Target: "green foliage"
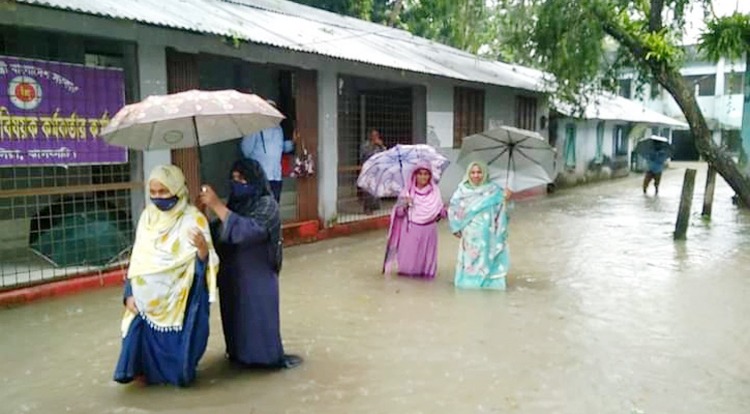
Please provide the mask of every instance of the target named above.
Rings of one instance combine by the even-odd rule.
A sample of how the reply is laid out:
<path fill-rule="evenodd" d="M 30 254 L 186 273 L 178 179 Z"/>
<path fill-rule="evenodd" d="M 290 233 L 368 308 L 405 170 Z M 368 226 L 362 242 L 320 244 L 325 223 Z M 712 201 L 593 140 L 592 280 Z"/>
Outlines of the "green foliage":
<path fill-rule="evenodd" d="M 669 29 L 664 28 L 656 32 L 647 32 L 640 34 L 640 40 L 647 51 L 645 57 L 646 61 L 673 67 L 677 67 L 681 64 L 684 53 L 682 48 L 677 45 L 675 37 L 671 33 Z"/>
<path fill-rule="evenodd" d="M 478 53 L 483 46 L 489 46 L 495 38 L 498 28 L 495 8 L 484 0 L 407 0 L 400 17 L 403 28 L 418 36 L 423 37 L 473 53 Z"/>
<path fill-rule="evenodd" d="M 707 29 L 701 36 L 699 46 L 699 50 L 709 59 L 715 62 L 724 57 L 735 60 L 741 59 L 743 54 L 750 51 L 750 15 L 746 15 L 736 12 L 729 16 L 716 18 L 707 22 Z"/>
<path fill-rule="evenodd" d="M 585 96 L 594 92 L 615 91 L 622 76 L 630 73 L 636 84 L 636 94 L 644 94 L 647 85 L 652 85 L 651 92 L 655 93 L 659 74 L 678 71 L 685 59 L 685 49 L 681 46 L 687 12 L 693 7 L 704 6 L 710 30 L 704 36 L 703 47 L 715 51 L 713 58 L 720 56 L 736 57 L 750 47 L 748 16 L 735 15 L 728 18 L 717 19 L 711 16 L 711 0 L 565 0 L 502 0 L 502 20 L 499 33 L 505 44 L 498 56 L 553 73 L 557 82 L 558 99 L 580 106 L 587 104 Z"/>
<path fill-rule="evenodd" d="M 229 36 L 227 36 L 223 39 L 223 43 L 228 45 L 234 48 L 235 49 L 239 49 L 242 44 L 244 41 L 241 34 L 235 31 L 232 31 Z"/>
<path fill-rule="evenodd" d="M 499 18 L 496 8 L 485 0 L 402 0 L 400 7 L 397 7 L 398 0 L 293 0 L 293 1 L 336 13 L 384 24 L 392 21 L 394 26 L 408 31 L 415 35 L 429 39 L 473 53 L 492 50 L 497 38 Z M 398 10 L 398 15 L 392 15 Z"/>
<path fill-rule="evenodd" d="M 303 4 L 335 13 L 349 16 L 376 22 L 384 22 L 386 17 L 386 13 L 390 0 L 291 0 L 297 3 Z"/>

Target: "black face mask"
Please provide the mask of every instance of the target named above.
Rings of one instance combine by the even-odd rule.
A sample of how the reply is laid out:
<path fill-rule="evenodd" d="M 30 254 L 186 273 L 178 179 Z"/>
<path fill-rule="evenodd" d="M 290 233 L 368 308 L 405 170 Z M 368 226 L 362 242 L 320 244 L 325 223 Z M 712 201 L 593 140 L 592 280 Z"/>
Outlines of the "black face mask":
<path fill-rule="evenodd" d="M 175 207 L 178 201 L 179 200 L 177 196 L 175 196 L 168 198 L 151 198 L 151 202 L 160 210 L 165 212 L 170 210 Z"/>

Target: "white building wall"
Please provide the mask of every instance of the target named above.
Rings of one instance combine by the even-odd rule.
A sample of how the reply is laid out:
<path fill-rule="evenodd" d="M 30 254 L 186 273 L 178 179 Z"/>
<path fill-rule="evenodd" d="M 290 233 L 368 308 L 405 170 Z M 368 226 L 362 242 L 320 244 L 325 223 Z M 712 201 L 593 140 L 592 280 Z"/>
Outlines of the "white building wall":
<path fill-rule="evenodd" d="M 685 65 L 679 72 L 684 76 L 716 75 L 714 96 L 696 96 L 699 105 L 705 117 L 716 120 L 726 129 L 737 129 L 741 127 L 743 98 L 743 94 L 725 94 L 726 74 L 733 72 L 743 73 L 746 69 L 744 61 L 729 61 L 722 59 L 716 64 L 708 62 L 691 62 Z M 660 93 L 656 98 L 652 99 L 647 91 L 642 99 L 646 106 L 676 119 L 684 119 L 681 109 L 669 93 L 662 89 Z"/>
<path fill-rule="evenodd" d="M 317 87 L 318 97 L 318 158 L 317 163 L 318 185 L 318 210 L 319 216 L 326 227 L 333 223 L 337 214 L 338 178 L 338 121 L 337 116 L 338 110 L 337 106 L 338 76 L 334 71 L 318 71 Z"/>
<path fill-rule="evenodd" d="M 448 148 L 453 148 L 453 106 L 454 84 L 447 80 L 436 79 L 427 85 L 427 143 L 437 147 Z"/>
<path fill-rule="evenodd" d="M 558 152 L 558 166 L 559 182 L 563 185 L 572 185 L 624 176 L 628 174 L 630 167 L 630 157 L 635 144 L 643 137 L 651 134 L 652 125 L 644 124 L 630 124 L 618 121 L 604 121 L 602 148 L 603 164 L 601 168 L 589 169 L 596 157 L 597 127 L 599 120 L 580 120 L 569 118 L 559 118 L 557 126 L 557 138 L 556 148 Z M 565 132 L 568 124 L 576 125 L 576 164 L 573 168 L 565 166 Z M 615 156 L 614 133 L 616 126 L 627 126 L 631 126 L 628 138 L 628 154 L 624 156 Z M 627 165 L 613 170 L 612 161 L 627 159 Z M 659 126 L 660 129 L 665 127 Z"/>
<path fill-rule="evenodd" d="M 139 90 L 141 100 L 153 95 L 162 95 L 167 93 L 167 79 L 166 52 L 163 45 L 150 43 L 144 40 L 138 46 L 137 51 Z M 144 196 L 133 194 L 132 209 L 134 220 L 139 216 L 139 212 L 144 208 L 146 200 L 149 200 L 147 179 L 154 167 L 165 164 L 171 164 L 171 152 L 167 150 L 143 151 L 143 164 L 140 176 L 140 181 L 144 182 Z"/>
<path fill-rule="evenodd" d="M 504 125 L 513 126 L 515 122 L 516 112 L 516 98 L 517 94 L 514 90 L 507 88 L 503 88 L 488 86 L 485 93 L 485 129 L 493 129 Z"/>

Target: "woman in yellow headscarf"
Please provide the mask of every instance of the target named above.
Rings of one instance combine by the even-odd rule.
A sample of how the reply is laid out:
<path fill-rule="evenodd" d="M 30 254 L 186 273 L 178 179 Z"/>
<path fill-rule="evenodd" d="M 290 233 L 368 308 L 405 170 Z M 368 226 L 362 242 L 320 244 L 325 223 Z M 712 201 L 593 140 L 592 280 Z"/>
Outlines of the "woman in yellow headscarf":
<path fill-rule="evenodd" d="M 125 287 L 124 302 L 126 308 L 122 323 L 123 342 L 121 352 L 114 376 L 115 381 L 125 384 L 141 376 L 148 384 L 165 383 L 182 386 L 188 385 L 195 377 L 196 367 L 206 348 L 209 330 L 209 302 L 214 302 L 216 295 L 216 276 L 218 271 L 219 259 L 213 247 L 206 217 L 188 201 L 188 193 L 183 172 L 172 164 L 155 167 L 149 178 L 148 185 L 151 202 L 140 217 Z"/>

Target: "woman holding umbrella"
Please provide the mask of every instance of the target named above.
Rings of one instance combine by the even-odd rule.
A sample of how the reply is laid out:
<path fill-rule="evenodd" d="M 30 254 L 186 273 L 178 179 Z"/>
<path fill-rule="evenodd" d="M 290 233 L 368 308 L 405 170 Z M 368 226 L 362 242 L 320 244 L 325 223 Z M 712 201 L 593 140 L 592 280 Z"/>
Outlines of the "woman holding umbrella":
<path fill-rule="evenodd" d="M 434 178 L 429 164 L 424 163 L 417 166 L 413 171 L 407 186 L 401 194 L 397 203 L 392 212 L 383 272 L 390 273 L 394 260 L 398 265 L 398 273 L 401 275 L 429 279 L 434 279 L 437 269 L 437 222 L 445 217 L 446 213 L 441 194 Z"/>
<path fill-rule="evenodd" d="M 204 185 L 200 197 L 201 202 L 218 216 L 220 222 L 214 227 L 218 253 L 222 261 L 219 282 L 222 322 L 228 359 L 250 367 L 293 368 L 302 362 L 300 357 L 284 354 L 280 332 L 278 275 L 282 264 L 281 223 L 278 206 L 261 165 L 256 160 L 246 159 L 235 162 L 231 172 L 231 192 L 226 206 L 210 186 Z"/>
<path fill-rule="evenodd" d="M 216 294 L 216 280 L 219 264 L 218 257 L 212 246 L 207 219 L 193 206 L 189 205 L 185 177 L 178 167 L 170 165 L 156 167 L 151 173 L 148 184 L 152 203 L 148 206 L 140 217 L 125 286 L 124 301 L 126 309 L 122 324 L 123 339 L 121 352 L 114 375 L 114 381 L 127 383 L 141 377 L 149 384 L 165 383 L 182 386 L 190 384 L 195 377 L 196 367 L 206 348 L 209 331 L 209 302 L 214 301 Z"/>
<path fill-rule="evenodd" d="M 505 290 L 506 285 L 505 278 L 509 269 L 510 259 L 507 243 L 507 235 L 508 221 L 506 211 L 506 200 L 510 194 L 489 180 L 488 168 L 484 163 L 476 161 L 469 164 L 465 178 L 452 196 L 448 213 L 451 231 L 460 239 L 460 244 L 454 281 L 457 288 Z"/>

